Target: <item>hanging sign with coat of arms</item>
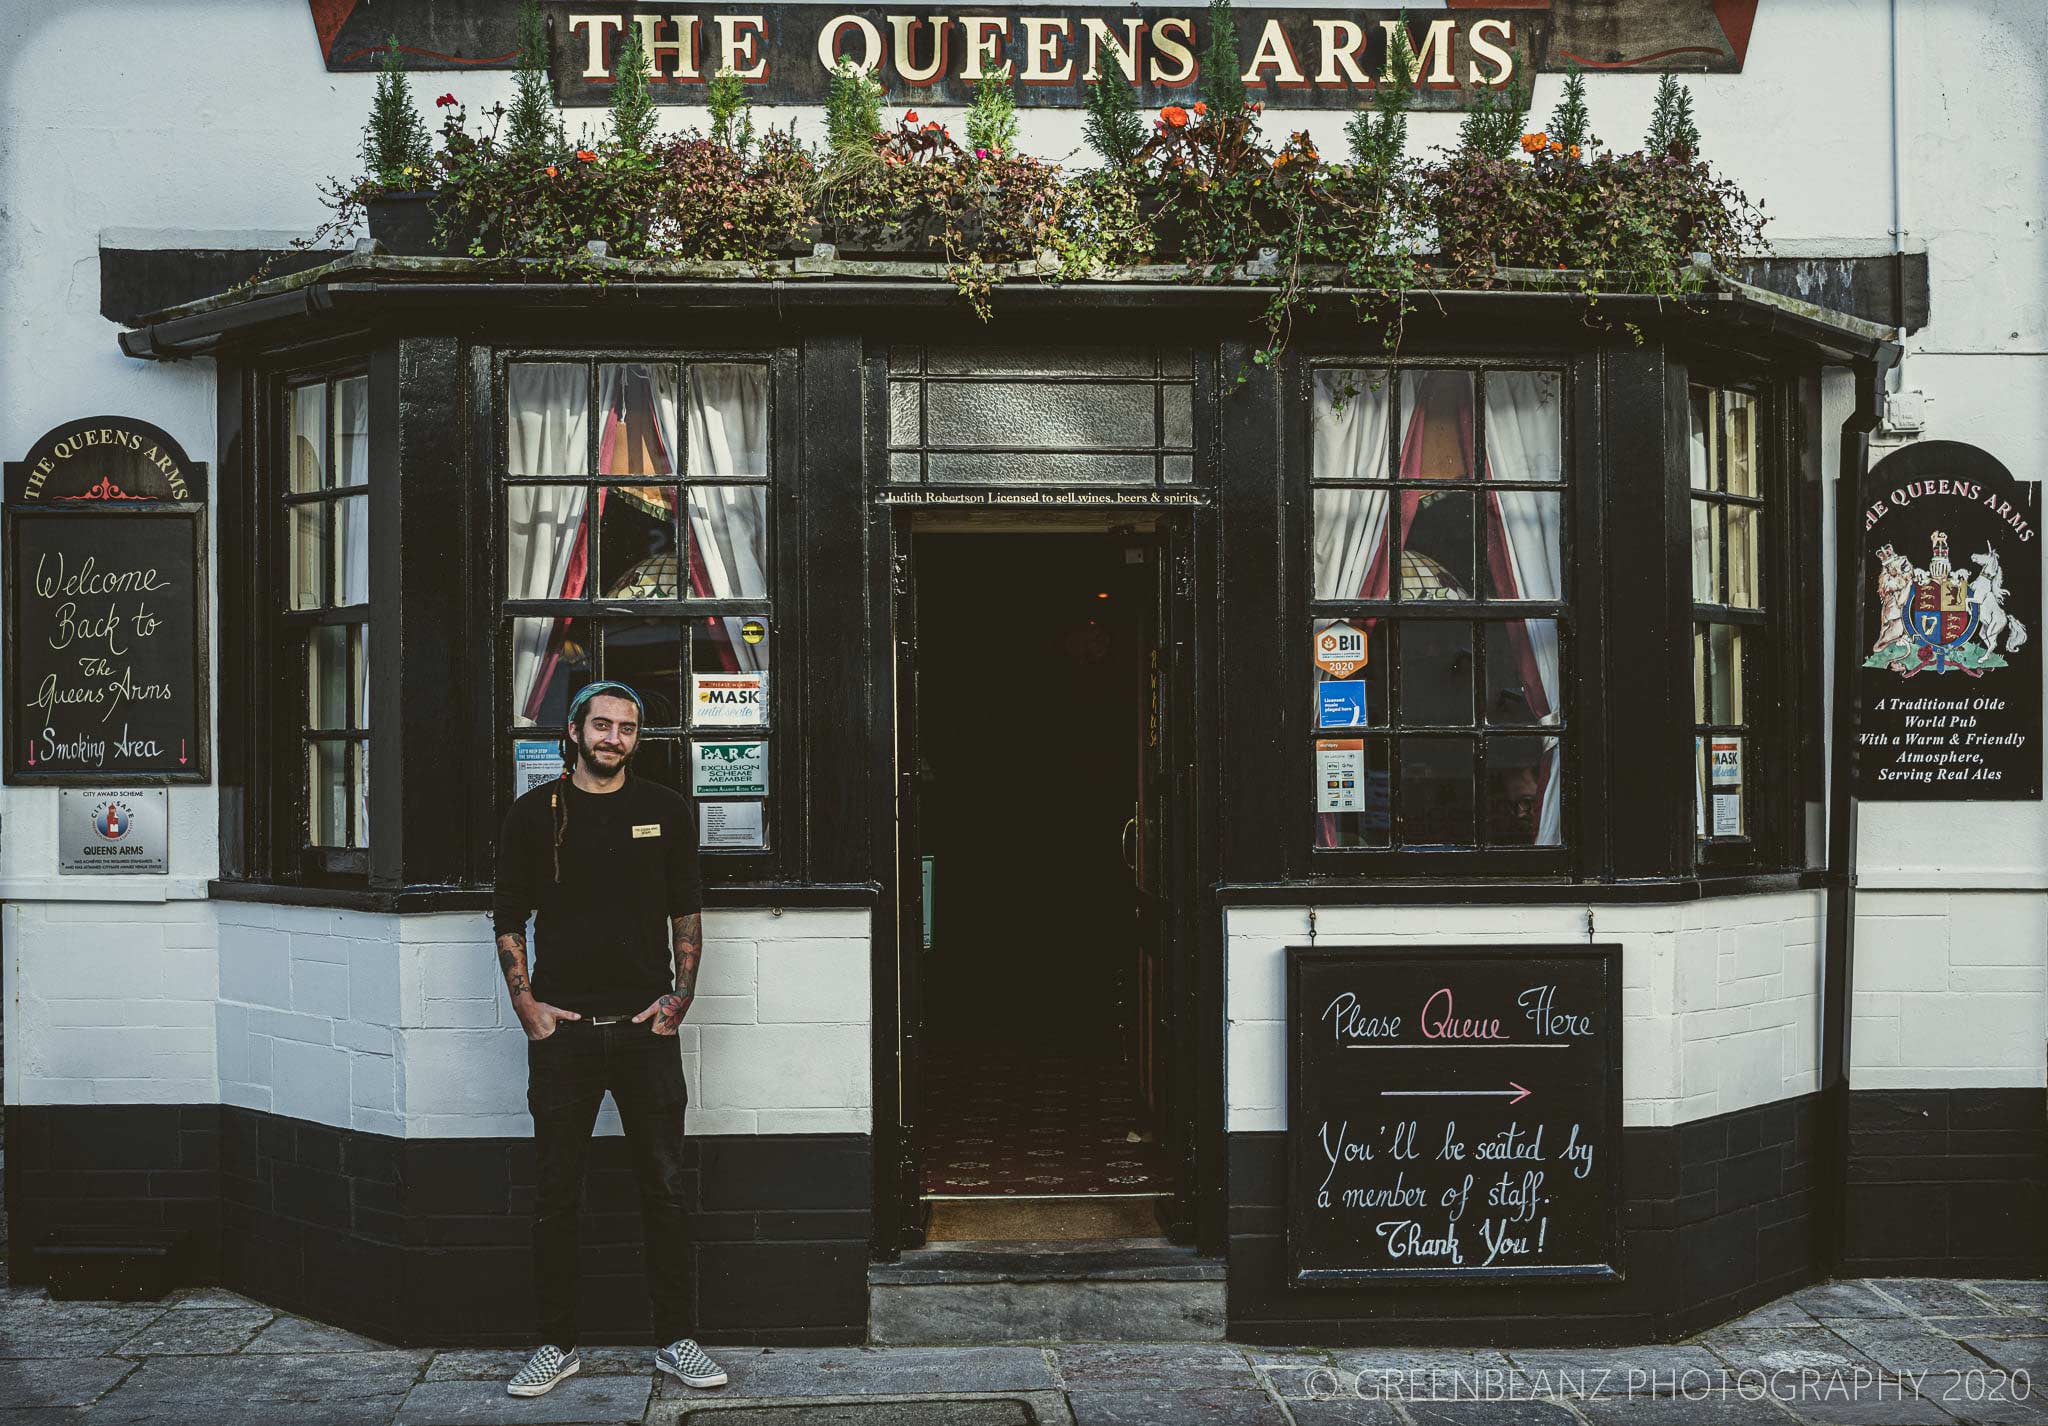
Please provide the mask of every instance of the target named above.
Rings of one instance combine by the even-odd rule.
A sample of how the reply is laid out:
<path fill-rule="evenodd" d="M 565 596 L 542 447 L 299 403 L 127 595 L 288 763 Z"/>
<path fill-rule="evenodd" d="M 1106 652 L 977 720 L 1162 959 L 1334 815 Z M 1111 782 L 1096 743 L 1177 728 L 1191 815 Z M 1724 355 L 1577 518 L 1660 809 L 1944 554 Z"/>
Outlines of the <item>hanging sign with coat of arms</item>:
<path fill-rule="evenodd" d="M 1864 519 L 1865 629 L 1858 683 L 1857 795 L 1867 800 L 2034 800 L 2042 796 L 2042 735 L 2040 485 L 2017 481 L 1990 455 L 1965 443 L 1920 442 L 1880 462 L 1867 477 Z"/>

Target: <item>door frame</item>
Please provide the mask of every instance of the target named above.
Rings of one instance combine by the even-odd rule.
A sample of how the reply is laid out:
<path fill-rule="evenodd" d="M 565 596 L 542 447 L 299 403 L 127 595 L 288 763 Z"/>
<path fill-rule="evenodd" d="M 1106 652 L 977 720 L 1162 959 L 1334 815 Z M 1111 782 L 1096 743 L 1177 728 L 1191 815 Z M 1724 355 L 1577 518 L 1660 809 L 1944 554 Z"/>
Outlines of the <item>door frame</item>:
<path fill-rule="evenodd" d="M 1161 606 L 1157 639 L 1163 692 L 1160 766 L 1163 779 L 1160 884 L 1174 1036 L 1164 1058 L 1183 1135 L 1172 1214 L 1176 1235 L 1209 1254 L 1222 1251 L 1224 1219 L 1222 933 L 1213 815 L 1219 789 L 1217 760 L 1200 752 L 1217 746 L 1215 689 L 1216 603 L 1196 593 L 1217 588 L 1216 512 L 1207 506 L 1143 512 L 1156 517 Z M 919 1199 L 921 1154 L 918 976 L 922 929 L 921 885 L 917 872 L 915 781 L 909 759 L 914 750 L 916 573 L 912 555 L 913 513 L 877 505 L 870 510 L 869 533 L 873 552 L 871 674 L 876 692 L 876 802 L 890 834 L 878 862 L 884 879 L 873 922 L 874 1255 L 883 1261 L 924 1242 L 925 1206 Z M 1018 506 L 1007 507 L 1002 531 L 1017 533 Z"/>

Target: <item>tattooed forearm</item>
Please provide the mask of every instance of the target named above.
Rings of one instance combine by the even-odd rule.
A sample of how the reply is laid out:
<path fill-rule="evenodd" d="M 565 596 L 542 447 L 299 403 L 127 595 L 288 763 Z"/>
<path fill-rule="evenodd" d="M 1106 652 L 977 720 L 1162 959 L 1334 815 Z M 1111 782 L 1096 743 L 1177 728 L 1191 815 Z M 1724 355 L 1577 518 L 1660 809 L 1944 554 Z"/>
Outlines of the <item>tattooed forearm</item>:
<path fill-rule="evenodd" d="M 672 917 L 676 992 L 685 1002 L 694 997 L 702 946 L 701 913 Z"/>
<path fill-rule="evenodd" d="M 520 996 L 531 993 L 527 962 L 525 936 L 520 933 L 507 933 L 497 937 L 497 957 L 511 998 L 516 1002 Z"/>

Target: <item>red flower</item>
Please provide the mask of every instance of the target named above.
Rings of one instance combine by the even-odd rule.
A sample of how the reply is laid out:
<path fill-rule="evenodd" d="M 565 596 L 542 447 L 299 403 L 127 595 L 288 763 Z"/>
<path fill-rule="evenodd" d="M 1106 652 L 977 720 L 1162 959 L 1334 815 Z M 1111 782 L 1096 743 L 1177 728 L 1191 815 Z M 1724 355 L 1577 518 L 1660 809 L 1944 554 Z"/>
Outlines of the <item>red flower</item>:
<path fill-rule="evenodd" d="M 1206 103 L 1198 100 L 1192 107 L 1192 111 L 1197 117 L 1206 116 Z"/>
<path fill-rule="evenodd" d="M 576 158 L 584 163 L 594 162 L 598 157 L 595 152 L 587 149 L 580 149 L 576 151 Z"/>
<path fill-rule="evenodd" d="M 457 104 L 458 102 L 455 96 L 451 93 L 446 93 L 437 98 L 435 102 L 438 107 L 445 107 Z"/>
<path fill-rule="evenodd" d="M 916 111 L 912 110 L 907 112 L 904 118 L 905 123 L 914 125 L 919 122 L 919 117 Z"/>
<path fill-rule="evenodd" d="M 1175 128 L 1185 127 L 1189 120 L 1189 115 L 1187 111 L 1179 106 L 1170 106 L 1163 107 L 1160 117 L 1169 125 Z"/>
<path fill-rule="evenodd" d="M 555 165 L 547 165 L 544 171 L 548 177 L 553 178 L 558 177 L 558 171 Z"/>

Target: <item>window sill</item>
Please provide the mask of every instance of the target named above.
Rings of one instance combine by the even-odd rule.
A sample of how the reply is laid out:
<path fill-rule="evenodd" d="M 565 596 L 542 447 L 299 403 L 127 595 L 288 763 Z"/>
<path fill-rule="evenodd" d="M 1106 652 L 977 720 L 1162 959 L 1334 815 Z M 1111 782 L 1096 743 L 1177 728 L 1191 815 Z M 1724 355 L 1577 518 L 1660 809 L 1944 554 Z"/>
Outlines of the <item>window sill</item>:
<path fill-rule="evenodd" d="M 1290 905 L 1591 904 L 1644 904 L 1673 903 L 1821 888 L 1826 882 L 1825 871 L 1810 870 L 1740 875 L 1597 883 L 1555 880 L 1439 881 L 1305 881 L 1270 883 L 1225 883 L 1217 888 L 1218 899 L 1226 906 Z"/>

